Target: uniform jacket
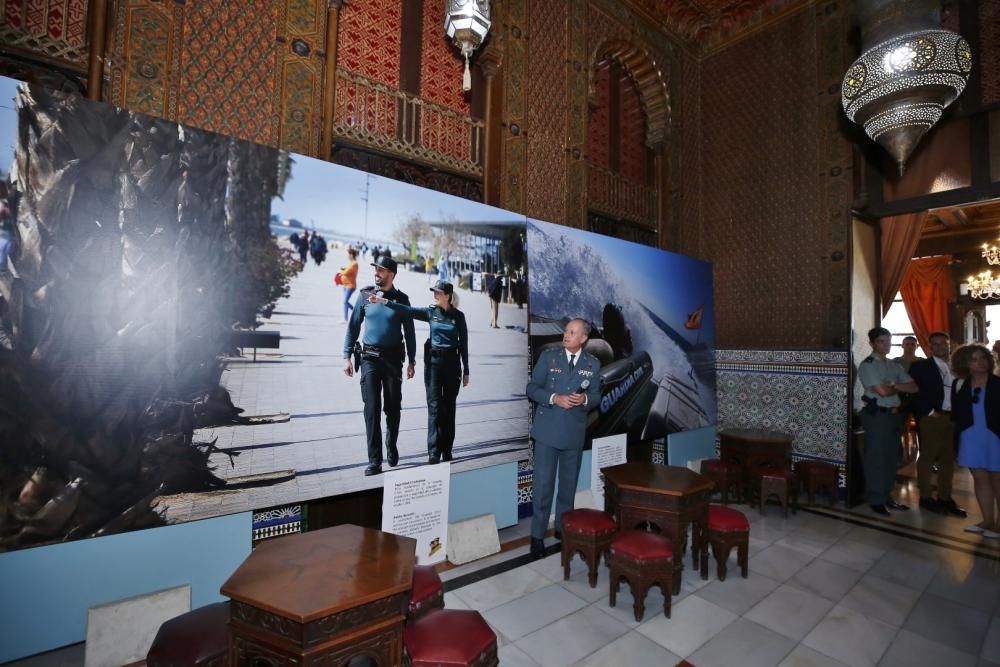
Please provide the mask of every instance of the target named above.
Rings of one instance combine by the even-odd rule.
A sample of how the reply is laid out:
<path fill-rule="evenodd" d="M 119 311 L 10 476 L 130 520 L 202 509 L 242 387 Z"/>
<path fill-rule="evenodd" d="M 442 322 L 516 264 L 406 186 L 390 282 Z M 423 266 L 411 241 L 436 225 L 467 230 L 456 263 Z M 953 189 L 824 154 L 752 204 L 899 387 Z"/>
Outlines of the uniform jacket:
<path fill-rule="evenodd" d="M 584 445 L 587 417 L 587 411 L 598 408 L 601 398 L 600 375 L 600 363 L 597 358 L 583 351 L 579 353 L 574 369 L 570 369 L 564 348 L 543 351 L 533 369 L 531 379 L 525 392 L 536 405 L 531 434 L 537 443 L 557 449 L 582 449 Z M 566 410 L 550 403 L 551 394 L 570 394 L 578 390 L 585 379 L 591 381 L 587 391 L 587 404 Z"/>

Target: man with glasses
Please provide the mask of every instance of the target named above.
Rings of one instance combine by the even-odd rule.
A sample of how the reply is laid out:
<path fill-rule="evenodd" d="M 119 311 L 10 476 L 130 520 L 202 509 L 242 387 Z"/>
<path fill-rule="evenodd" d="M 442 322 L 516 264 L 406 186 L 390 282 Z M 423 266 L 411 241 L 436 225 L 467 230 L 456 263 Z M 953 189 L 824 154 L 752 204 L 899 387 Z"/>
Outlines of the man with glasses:
<path fill-rule="evenodd" d="M 932 355 L 930 359 L 915 361 L 908 371 L 919 388 L 919 393 L 914 396 L 911 404 L 918 419 L 919 437 L 919 457 L 917 461 L 917 475 L 921 509 L 963 518 L 967 517 L 967 512 L 956 504 L 951 495 L 955 461 L 954 428 L 951 412 L 951 392 L 954 379 L 950 366 L 950 340 L 948 334 L 939 331 L 931 334 L 929 338 Z M 932 478 L 934 465 L 937 464 L 937 499 L 932 496 Z"/>
<path fill-rule="evenodd" d="M 883 327 L 877 327 L 870 330 L 868 335 L 873 351 L 859 366 L 859 378 L 864 388 L 862 419 L 865 436 L 865 448 L 863 466 L 866 487 L 865 496 L 873 512 L 887 517 L 890 510 L 909 510 L 908 506 L 896 502 L 891 496 L 898 464 L 898 455 L 902 425 L 900 392 L 915 393 L 920 388 L 898 363 L 887 358 L 891 345 L 891 333 Z"/>

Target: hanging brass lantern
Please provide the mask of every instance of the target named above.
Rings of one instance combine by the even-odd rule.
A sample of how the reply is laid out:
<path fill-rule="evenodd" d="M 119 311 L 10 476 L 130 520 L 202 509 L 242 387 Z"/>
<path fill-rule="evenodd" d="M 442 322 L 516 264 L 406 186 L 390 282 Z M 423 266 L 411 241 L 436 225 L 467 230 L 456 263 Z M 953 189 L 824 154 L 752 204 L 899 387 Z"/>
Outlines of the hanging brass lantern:
<path fill-rule="evenodd" d="M 863 126 L 868 135 L 887 150 L 903 171 L 906 161 L 922 137 L 941 117 L 943 112 L 963 91 L 970 75 L 972 60 L 969 43 L 958 34 L 940 29 L 939 6 L 934 2 L 914 2 L 910 0 L 867 0 L 861 7 L 864 52 L 849 68 L 842 82 L 842 105 L 849 119 Z"/>
<path fill-rule="evenodd" d="M 463 79 L 463 90 L 467 92 L 471 90 L 471 76 L 469 66 L 469 59 L 474 52 L 484 41 L 491 26 L 490 17 L 490 0 L 447 0 L 447 11 L 445 21 L 445 31 L 447 36 L 461 52 L 465 60 L 465 67 Z"/>

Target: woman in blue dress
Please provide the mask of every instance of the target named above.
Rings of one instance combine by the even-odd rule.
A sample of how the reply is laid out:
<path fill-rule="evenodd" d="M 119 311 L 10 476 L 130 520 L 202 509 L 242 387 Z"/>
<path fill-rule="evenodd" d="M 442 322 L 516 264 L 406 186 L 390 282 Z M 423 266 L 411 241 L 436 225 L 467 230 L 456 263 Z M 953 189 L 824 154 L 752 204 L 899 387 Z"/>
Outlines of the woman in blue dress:
<path fill-rule="evenodd" d="M 1000 377 L 994 374 L 995 363 L 990 352 L 984 345 L 970 344 L 957 349 L 952 358 L 952 368 L 959 380 L 954 383 L 952 390 L 952 404 L 956 436 L 959 444 L 958 464 L 969 468 L 973 477 L 975 494 L 982 513 L 982 522 L 965 527 L 966 532 L 982 534 L 985 538 L 1000 539 L 1000 432 Z"/>
<path fill-rule="evenodd" d="M 428 457 L 431 464 L 452 460 L 452 451 L 455 435 L 456 403 L 460 387 L 469 385 L 468 333 L 465 315 L 453 305 L 454 295 L 453 284 L 440 279 L 431 289 L 434 293 L 435 303 L 428 307 L 414 307 L 390 301 L 374 293 L 369 296 L 369 303 L 379 303 L 413 318 L 428 322 L 430 327 L 430 337 L 425 344 L 425 366 L 424 375 L 428 412 Z"/>

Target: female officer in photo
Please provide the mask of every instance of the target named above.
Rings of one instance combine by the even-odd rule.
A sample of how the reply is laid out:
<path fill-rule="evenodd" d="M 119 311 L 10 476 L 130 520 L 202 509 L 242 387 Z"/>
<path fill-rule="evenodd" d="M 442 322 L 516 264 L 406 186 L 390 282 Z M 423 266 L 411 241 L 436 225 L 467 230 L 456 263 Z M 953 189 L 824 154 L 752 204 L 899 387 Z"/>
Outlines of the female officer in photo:
<path fill-rule="evenodd" d="M 428 447 L 429 463 L 452 460 L 452 448 L 455 436 L 456 402 L 460 387 L 469 385 L 468 334 L 465 316 L 453 303 L 453 284 L 440 280 L 430 289 L 434 292 L 435 304 L 428 307 L 418 308 L 387 300 L 374 294 L 369 296 L 369 302 L 383 304 L 393 310 L 419 320 L 428 322 L 430 326 L 430 337 L 425 345 L 425 382 L 428 411 Z"/>

